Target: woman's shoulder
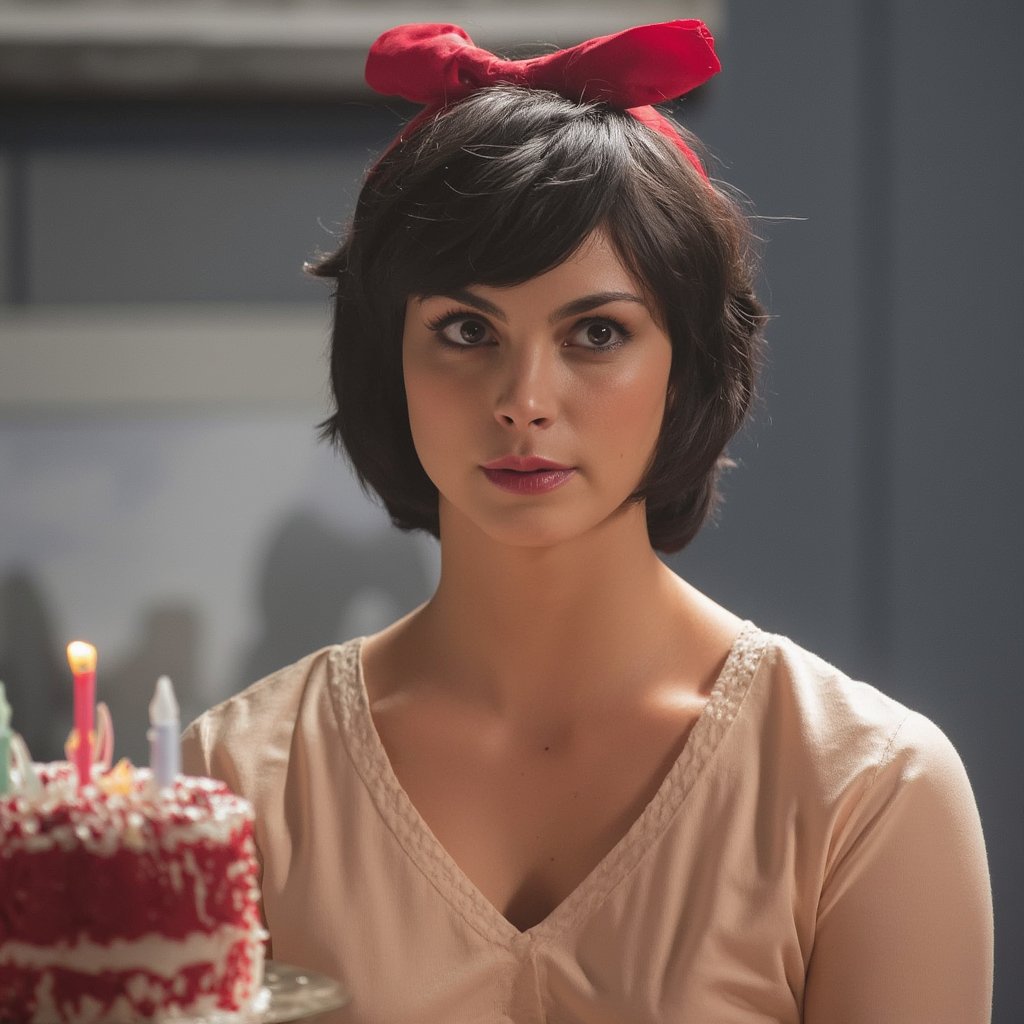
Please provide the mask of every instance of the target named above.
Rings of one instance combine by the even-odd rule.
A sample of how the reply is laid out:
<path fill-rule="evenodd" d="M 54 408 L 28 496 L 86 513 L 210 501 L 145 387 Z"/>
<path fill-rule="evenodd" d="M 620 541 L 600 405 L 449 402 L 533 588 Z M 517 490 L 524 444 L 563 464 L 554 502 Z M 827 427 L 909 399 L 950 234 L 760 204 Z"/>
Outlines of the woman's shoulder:
<path fill-rule="evenodd" d="M 762 727 L 765 732 L 780 737 L 802 770 L 810 770 L 828 788 L 840 788 L 854 781 L 870 786 L 885 785 L 887 779 L 896 784 L 918 778 L 945 779 L 961 786 L 966 778 L 961 758 L 948 736 L 933 720 L 870 683 L 857 679 L 785 636 L 767 634 L 761 670 L 767 673 Z"/>
<path fill-rule="evenodd" d="M 346 644 L 332 645 L 320 649 L 254 682 L 238 692 L 208 709 L 189 725 L 187 730 L 207 731 L 214 727 L 221 731 L 246 730 L 296 706 L 308 689 L 327 685 L 340 653 L 359 641 L 350 641 Z"/>
<path fill-rule="evenodd" d="M 182 734 L 182 759 L 185 772 L 223 778 L 232 773 L 228 767 L 258 755 L 266 759 L 276 750 L 286 749 L 300 715 L 331 719 L 337 689 L 349 678 L 354 678 L 361 638 L 355 638 L 345 643 L 324 647 L 270 674 L 210 708 L 189 724 Z"/>
<path fill-rule="evenodd" d="M 766 651 L 770 697 L 764 704 L 764 732 L 771 740 L 761 744 L 750 774 L 775 820 L 791 822 L 803 851 L 803 881 L 807 903 L 815 912 L 813 1004 L 835 1007 L 833 986 L 850 959 L 901 956 L 897 939 L 885 947 L 886 935 L 913 933 L 933 939 L 944 963 L 973 958 L 976 968 L 991 970 L 991 890 L 981 816 L 964 763 L 952 741 L 935 721 L 870 684 L 857 680 L 786 638 L 772 637 Z M 935 967 L 922 953 L 921 977 Z M 879 920 L 894 926 L 872 927 Z"/>

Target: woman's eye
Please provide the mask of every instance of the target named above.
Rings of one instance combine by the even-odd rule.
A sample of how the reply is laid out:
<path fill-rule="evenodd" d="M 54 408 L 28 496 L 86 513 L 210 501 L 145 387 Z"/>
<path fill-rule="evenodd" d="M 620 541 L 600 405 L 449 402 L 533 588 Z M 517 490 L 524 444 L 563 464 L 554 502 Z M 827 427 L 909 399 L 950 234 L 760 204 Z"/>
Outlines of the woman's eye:
<path fill-rule="evenodd" d="M 606 350 L 616 348 L 630 338 L 630 334 L 624 326 L 618 322 L 606 319 L 587 322 L 579 326 L 572 337 L 585 348 Z"/>
<path fill-rule="evenodd" d="M 487 339 L 487 325 L 476 318 L 462 317 L 446 317 L 440 322 L 430 325 L 431 329 L 440 335 L 443 341 L 459 347 L 474 347 Z"/>
<path fill-rule="evenodd" d="M 441 342 L 450 346 L 462 348 L 478 347 L 490 340 L 490 328 L 485 320 L 462 313 L 453 312 L 443 315 L 428 323 L 428 328 L 436 334 Z M 571 344 L 589 351 L 608 351 L 617 348 L 631 337 L 631 333 L 618 321 L 608 318 L 602 318 L 579 322 L 571 335 Z"/>

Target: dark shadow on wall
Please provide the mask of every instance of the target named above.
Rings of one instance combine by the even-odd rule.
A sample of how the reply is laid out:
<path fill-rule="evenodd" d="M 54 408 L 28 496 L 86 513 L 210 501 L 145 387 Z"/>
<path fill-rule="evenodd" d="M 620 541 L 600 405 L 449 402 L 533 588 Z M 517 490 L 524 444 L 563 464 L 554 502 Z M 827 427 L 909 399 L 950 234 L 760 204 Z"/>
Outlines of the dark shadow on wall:
<path fill-rule="evenodd" d="M 26 569 L 15 569 L 0 581 L 0 678 L 5 684 L 8 701 L 12 709 L 11 728 L 22 735 L 36 760 L 51 760 L 63 757 L 63 745 L 73 718 L 73 693 L 71 680 L 64 658 L 64 643 L 55 636 L 54 617 L 42 587 Z"/>
<path fill-rule="evenodd" d="M 258 591 L 259 634 L 235 675 L 236 690 L 325 645 L 376 630 L 427 599 L 432 588 L 421 551 L 411 536 L 388 529 L 370 540 L 327 525 L 310 512 L 296 511 L 286 518 L 275 533 L 263 560 Z M 26 569 L 19 567 L 0 579 L 0 673 L 12 711 L 12 728 L 23 735 L 35 761 L 63 760 L 64 746 L 73 722 L 73 686 L 64 651 L 68 640 L 41 582 Z M 128 653 L 114 661 L 100 648 L 96 698 L 110 706 L 115 735 L 114 758 L 127 757 L 137 765 L 149 764 L 148 707 L 159 675 L 172 678 L 183 724 L 191 721 L 212 704 L 234 692 L 229 682 L 210 693 L 198 691 L 201 624 L 197 610 L 184 603 L 167 603 L 146 608 Z"/>
<path fill-rule="evenodd" d="M 103 668 L 102 657 L 97 679 L 97 699 L 107 701 L 113 719 L 115 740 L 114 760 L 127 756 L 135 765 L 147 765 L 149 761 L 149 744 L 146 734 L 149 728 L 149 707 L 159 675 L 168 675 L 172 680 L 182 723 L 190 721 L 199 711 L 203 700 L 198 693 L 197 649 L 200 631 L 199 616 L 186 604 L 162 604 L 149 609 L 144 614 L 141 633 L 131 652 L 111 667 Z"/>
<path fill-rule="evenodd" d="M 269 544 L 258 585 L 261 634 L 244 657 L 236 678 L 236 691 L 320 648 L 377 629 L 412 609 L 430 596 L 431 584 L 415 540 L 411 536 L 392 529 L 368 540 L 327 524 L 310 512 L 299 509 L 286 517 Z"/>

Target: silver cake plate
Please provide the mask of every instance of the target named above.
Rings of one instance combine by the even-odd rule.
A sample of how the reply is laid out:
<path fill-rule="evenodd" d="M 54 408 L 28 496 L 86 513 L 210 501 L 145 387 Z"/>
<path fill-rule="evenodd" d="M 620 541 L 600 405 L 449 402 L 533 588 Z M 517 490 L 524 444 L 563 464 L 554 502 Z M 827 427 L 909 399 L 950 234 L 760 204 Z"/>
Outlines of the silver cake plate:
<path fill-rule="evenodd" d="M 300 1020 L 344 1006 L 348 998 L 340 983 L 326 976 L 268 959 L 264 966 L 263 986 L 250 1008 L 242 1012 L 216 1013 L 198 1018 L 175 1018 L 174 1024 L 282 1024 Z"/>

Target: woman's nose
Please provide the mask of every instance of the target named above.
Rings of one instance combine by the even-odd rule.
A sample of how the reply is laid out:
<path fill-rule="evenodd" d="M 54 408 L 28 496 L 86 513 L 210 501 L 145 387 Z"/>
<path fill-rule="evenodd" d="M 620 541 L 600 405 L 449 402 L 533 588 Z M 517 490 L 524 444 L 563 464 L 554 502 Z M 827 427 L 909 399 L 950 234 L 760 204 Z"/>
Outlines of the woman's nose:
<path fill-rule="evenodd" d="M 522 428 L 528 426 L 544 427 L 554 420 L 557 409 L 557 372 L 549 344 L 523 346 L 514 351 L 509 349 L 501 362 L 497 392 L 494 408 L 496 420 L 504 426 Z"/>

